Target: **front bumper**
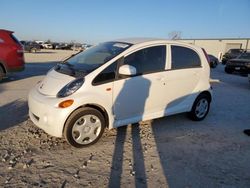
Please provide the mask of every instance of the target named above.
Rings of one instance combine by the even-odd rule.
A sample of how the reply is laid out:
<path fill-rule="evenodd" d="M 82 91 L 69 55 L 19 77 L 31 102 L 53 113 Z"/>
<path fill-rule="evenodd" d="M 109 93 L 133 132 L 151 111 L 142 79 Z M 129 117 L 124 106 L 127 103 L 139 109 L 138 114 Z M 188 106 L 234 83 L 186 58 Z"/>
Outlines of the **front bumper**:
<path fill-rule="evenodd" d="M 58 103 L 61 103 L 60 99 L 53 97 L 43 95 L 38 92 L 36 88 L 35 88 L 30 91 L 28 98 L 29 114 L 30 120 L 37 126 L 42 129 L 47 133 L 52 136 L 58 137 L 62 137 L 63 135 L 63 129 L 65 122 L 67 118 L 71 112 L 72 109 L 68 108 L 63 109 L 58 107 Z"/>
<path fill-rule="evenodd" d="M 226 67 L 231 70 L 234 71 L 246 74 L 250 73 L 250 68 L 246 66 L 238 65 L 227 65 Z"/>

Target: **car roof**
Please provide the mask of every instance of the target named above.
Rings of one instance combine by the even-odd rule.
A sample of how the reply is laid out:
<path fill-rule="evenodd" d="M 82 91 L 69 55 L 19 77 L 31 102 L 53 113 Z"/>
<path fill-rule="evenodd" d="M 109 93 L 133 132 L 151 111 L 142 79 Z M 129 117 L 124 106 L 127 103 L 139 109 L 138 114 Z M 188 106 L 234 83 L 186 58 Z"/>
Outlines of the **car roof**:
<path fill-rule="evenodd" d="M 13 31 L 2 29 L 0 29 L 0 33 L 1 32 L 14 33 Z"/>
<path fill-rule="evenodd" d="M 170 40 L 155 38 L 121 38 L 123 39 L 112 40 L 114 41 L 127 43 L 131 44 L 135 44 L 150 43 L 158 43 L 156 42 L 163 43 L 167 43 L 182 44 L 186 44 L 188 43 L 178 42 L 174 40 Z"/>
<path fill-rule="evenodd" d="M 132 44 L 134 46 L 145 46 L 149 45 L 166 44 L 171 44 L 175 45 L 184 46 L 189 48 L 196 49 L 196 50 L 200 49 L 200 47 L 195 45 L 183 42 L 181 42 L 174 40 L 170 40 L 155 38 L 123 38 L 125 39 L 120 39 L 109 41 L 112 42 L 118 42 Z"/>

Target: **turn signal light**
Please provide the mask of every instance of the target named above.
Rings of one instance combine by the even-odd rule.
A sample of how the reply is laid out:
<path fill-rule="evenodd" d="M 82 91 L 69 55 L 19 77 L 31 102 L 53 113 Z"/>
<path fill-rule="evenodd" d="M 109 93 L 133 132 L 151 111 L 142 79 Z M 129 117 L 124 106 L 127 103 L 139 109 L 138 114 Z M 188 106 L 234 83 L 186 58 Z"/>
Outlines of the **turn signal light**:
<path fill-rule="evenodd" d="M 59 103 L 58 107 L 59 105 L 59 108 L 66 108 L 72 105 L 74 101 L 75 100 L 64 100 L 66 101 L 61 101 L 63 102 Z"/>

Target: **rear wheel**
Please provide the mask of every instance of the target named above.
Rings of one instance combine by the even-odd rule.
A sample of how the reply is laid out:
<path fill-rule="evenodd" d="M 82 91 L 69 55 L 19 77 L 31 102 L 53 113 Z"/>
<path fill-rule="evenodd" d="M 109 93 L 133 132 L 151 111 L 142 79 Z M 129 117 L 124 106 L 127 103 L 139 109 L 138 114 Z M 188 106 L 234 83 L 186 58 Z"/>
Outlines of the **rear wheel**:
<path fill-rule="evenodd" d="M 217 65 L 216 61 L 212 61 L 211 64 L 211 68 L 215 68 Z"/>
<path fill-rule="evenodd" d="M 0 64 L 0 81 L 4 78 L 5 74 L 4 70 Z"/>
<path fill-rule="evenodd" d="M 192 109 L 189 113 L 189 115 L 190 119 L 191 119 L 195 121 L 200 121 L 204 119 L 208 113 L 210 108 L 210 97 L 206 94 L 202 94 L 198 96 L 193 105 Z"/>
<path fill-rule="evenodd" d="M 105 128 L 105 120 L 102 114 L 98 110 L 91 108 L 80 108 L 71 114 L 67 121 L 65 125 L 64 132 L 64 136 L 69 144 L 75 147 L 80 148 L 85 147 L 91 145 L 95 143 L 99 140 L 103 133 Z"/>
<path fill-rule="evenodd" d="M 213 68 L 216 68 L 218 64 L 217 61 L 214 61 Z"/>
<path fill-rule="evenodd" d="M 222 58 L 222 63 L 224 66 L 227 62 L 227 60 L 223 59 Z"/>

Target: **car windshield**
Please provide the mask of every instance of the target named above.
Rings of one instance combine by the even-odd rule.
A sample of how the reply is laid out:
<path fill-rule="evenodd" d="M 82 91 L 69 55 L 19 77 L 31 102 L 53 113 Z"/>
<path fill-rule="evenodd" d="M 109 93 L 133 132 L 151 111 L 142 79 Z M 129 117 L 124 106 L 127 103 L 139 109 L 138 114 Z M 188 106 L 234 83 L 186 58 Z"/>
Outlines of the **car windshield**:
<path fill-rule="evenodd" d="M 89 73 L 91 72 L 102 65 L 116 56 L 127 49 L 131 46 L 131 44 L 119 42 L 105 42 L 93 47 L 74 56 L 64 61 L 62 64 L 66 64 L 66 67 L 69 67 L 71 70 L 85 72 L 85 73 Z M 56 69 L 57 71 L 61 69 Z"/>
<path fill-rule="evenodd" d="M 250 60 L 250 52 L 246 52 L 248 53 L 244 53 L 240 55 L 239 55 L 237 59 L 245 59 Z"/>
<path fill-rule="evenodd" d="M 229 53 L 240 53 L 244 50 L 240 49 L 233 49 L 229 50 Z"/>

